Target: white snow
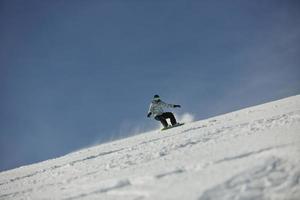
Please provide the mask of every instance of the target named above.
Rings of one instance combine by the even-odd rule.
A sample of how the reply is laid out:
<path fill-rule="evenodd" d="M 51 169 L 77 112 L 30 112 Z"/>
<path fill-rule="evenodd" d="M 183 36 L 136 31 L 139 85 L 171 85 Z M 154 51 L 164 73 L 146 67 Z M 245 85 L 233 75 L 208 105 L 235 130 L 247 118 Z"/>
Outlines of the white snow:
<path fill-rule="evenodd" d="M 282 199 L 293 200 L 300 199 L 300 95 L 230 113 L 205 120 L 189 123 L 183 126 L 162 132 L 158 130 L 141 134 L 136 136 L 96 146 L 82 150 L 54 159 L 0 173 L 0 199 L 60 199 L 64 200 L 87 199 L 108 199 L 137 200 L 148 199 L 159 200 L 177 199 L 214 200 L 255 199 L 278 200 Z"/>

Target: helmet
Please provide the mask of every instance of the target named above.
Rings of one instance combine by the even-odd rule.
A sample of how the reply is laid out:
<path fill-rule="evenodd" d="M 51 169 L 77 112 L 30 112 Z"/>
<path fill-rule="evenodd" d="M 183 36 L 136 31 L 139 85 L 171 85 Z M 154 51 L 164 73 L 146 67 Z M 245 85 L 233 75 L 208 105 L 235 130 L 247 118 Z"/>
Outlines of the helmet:
<path fill-rule="evenodd" d="M 160 100 L 160 99 L 159 95 L 155 94 L 157 95 L 154 95 L 153 100 Z"/>

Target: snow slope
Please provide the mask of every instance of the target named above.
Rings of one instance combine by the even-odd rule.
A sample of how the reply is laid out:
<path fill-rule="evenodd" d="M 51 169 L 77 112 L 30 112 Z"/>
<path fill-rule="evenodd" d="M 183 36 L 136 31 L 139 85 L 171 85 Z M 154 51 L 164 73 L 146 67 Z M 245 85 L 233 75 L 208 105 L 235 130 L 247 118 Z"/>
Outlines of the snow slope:
<path fill-rule="evenodd" d="M 0 199 L 61 199 L 65 200 L 86 199 L 120 199 L 124 200 L 161 199 L 194 199 L 198 200 L 269 199 L 275 200 L 284 199 L 293 200 L 300 199 L 300 95 L 230 113 L 205 120 L 195 122 L 162 132 L 154 131 L 75 152 L 58 158 L 0 173 Z"/>

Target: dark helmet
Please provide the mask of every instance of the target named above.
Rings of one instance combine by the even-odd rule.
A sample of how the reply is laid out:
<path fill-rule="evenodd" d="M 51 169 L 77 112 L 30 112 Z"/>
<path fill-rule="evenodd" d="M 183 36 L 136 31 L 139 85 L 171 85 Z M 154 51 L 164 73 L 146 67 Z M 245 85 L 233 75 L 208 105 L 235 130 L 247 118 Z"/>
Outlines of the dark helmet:
<path fill-rule="evenodd" d="M 153 100 L 157 101 L 161 99 L 160 98 L 159 95 L 155 94 L 157 95 L 154 95 Z"/>

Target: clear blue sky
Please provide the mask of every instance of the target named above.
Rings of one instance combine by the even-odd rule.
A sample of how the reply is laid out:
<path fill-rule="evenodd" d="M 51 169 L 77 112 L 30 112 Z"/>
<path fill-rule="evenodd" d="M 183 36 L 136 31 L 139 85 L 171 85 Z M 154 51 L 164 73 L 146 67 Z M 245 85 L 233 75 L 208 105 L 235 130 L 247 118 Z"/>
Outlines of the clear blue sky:
<path fill-rule="evenodd" d="M 154 94 L 159 94 L 165 101 L 183 105 L 177 113 L 192 113 L 197 120 L 300 93 L 300 3 L 296 0 L 259 0 L 243 1 L 231 0 L 227 1 L 207 0 L 184 1 L 168 0 L 42 0 L 0 0 L 0 9 L 0 171 L 62 155 L 98 142 L 105 142 L 115 138 L 128 136 L 135 127 L 142 127 L 143 131 L 153 128 L 158 122 L 146 118 L 149 102 Z"/>

